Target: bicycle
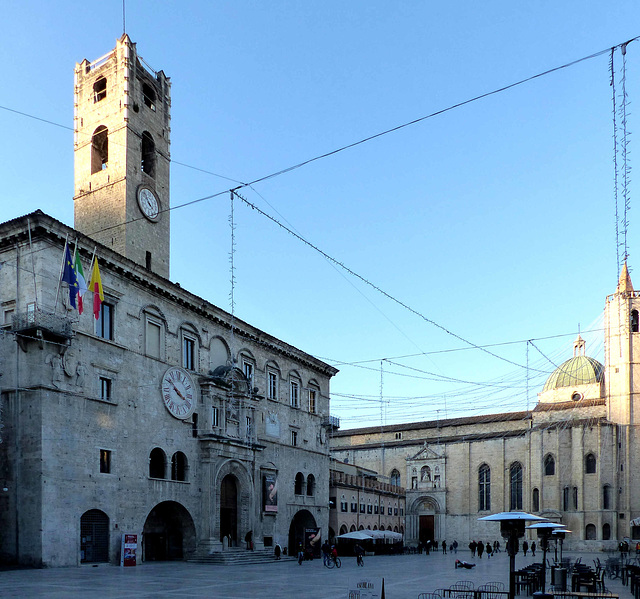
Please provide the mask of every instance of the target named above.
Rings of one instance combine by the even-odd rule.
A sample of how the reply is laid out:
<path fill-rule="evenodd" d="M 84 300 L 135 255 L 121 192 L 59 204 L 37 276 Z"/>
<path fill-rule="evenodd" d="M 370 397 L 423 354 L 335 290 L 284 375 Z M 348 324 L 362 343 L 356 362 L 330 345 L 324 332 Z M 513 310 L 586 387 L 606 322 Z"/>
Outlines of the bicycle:
<path fill-rule="evenodd" d="M 340 568 L 341 566 L 341 561 L 339 557 L 334 557 L 330 556 L 328 560 L 324 563 L 325 567 L 331 569 L 335 567 Z"/>

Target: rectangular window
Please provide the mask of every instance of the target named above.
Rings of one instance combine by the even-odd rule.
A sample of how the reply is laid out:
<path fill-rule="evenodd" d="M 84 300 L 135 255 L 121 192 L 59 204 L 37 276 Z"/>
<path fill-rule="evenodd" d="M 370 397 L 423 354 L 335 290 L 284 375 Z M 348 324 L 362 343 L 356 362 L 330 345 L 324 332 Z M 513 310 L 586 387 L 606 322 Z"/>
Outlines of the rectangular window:
<path fill-rule="evenodd" d="M 112 383 L 111 379 L 104 377 L 100 377 L 99 381 L 100 389 L 100 399 L 107 401 L 112 401 Z"/>
<path fill-rule="evenodd" d="M 8 326 L 12 324 L 13 316 L 15 312 L 16 311 L 12 308 L 8 309 L 5 309 L 4 312 L 3 321 L 3 325 Z"/>
<path fill-rule="evenodd" d="M 211 416 L 212 428 L 218 428 L 219 426 L 219 408 L 214 406 L 211 409 Z"/>
<path fill-rule="evenodd" d="M 350 506 L 350 510 L 352 513 L 356 513 L 357 511 L 357 504 L 352 502 Z"/>
<path fill-rule="evenodd" d="M 110 340 L 114 340 L 114 328 L 113 326 L 114 322 L 115 306 L 104 301 L 101 305 L 100 314 L 98 320 L 96 320 L 95 331 L 96 335 L 105 339 Z"/>
<path fill-rule="evenodd" d="M 295 381 L 290 381 L 290 403 L 291 407 L 298 408 L 300 407 L 299 396 L 299 384 Z"/>
<path fill-rule="evenodd" d="M 251 388 L 252 384 L 254 371 L 254 367 L 253 363 L 247 361 L 243 361 L 243 371 L 246 378 Z"/>
<path fill-rule="evenodd" d="M 343 500 L 342 502 L 341 500 L 341 512 L 348 512 L 348 506 L 347 502 Z"/>
<path fill-rule="evenodd" d="M 388 515 L 392 515 L 392 508 L 390 505 L 388 508 Z"/>
<path fill-rule="evenodd" d="M 367 507 L 367 512 L 368 514 L 372 514 L 373 512 L 373 506 L 370 504 L 368 504 Z"/>
<path fill-rule="evenodd" d="M 195 340 L 187 337 L 183 337 L 182 344 L 182 365 L 184 369 L 191 370 L 195 370 Z"/>
<path fill-rule="evenodd" d="M 308 395 L 308 411 L 313 414 L 315 414 L 317 410 L 316 401 L 316 390 L 310 389 L 309 388 Z"/>
<path fill-rule="evenodd" d="M 278 378 L 277 373 L 270 371 L 268 373 L 268 379 L 267 383 L 268 387 L 268 398 L 274 400 L 278 400 Z"/>
<path fill-rule="evenodd" d="M 111 473 L 111 450 L 100 449 L 100 473 Z"/>
<path fill-rule="evenodd" d="M 397 516 L 398 514 L 398 508 L 396 507 L 394 507 L 394 515 Z"/>
<path fill-rule="evenodd" d="M 291 445 L 293 446 L 297 446 L 298 442 L 298 435 L 297 431 L 291 431 Z"/>
<path fill-rule="evenodd" d="M 146 343 L 145 351 L 146 355 L 159 359 L 161 356 L 160 352 L 161 348 L 161 327 L 159 323 L 147 319 L 146 324 Z"/>
<path fill-rule="evenodd" d="M 379 507 L 376 503 L 376 505 L 374 505 L 374 514 L 376 514 L 376 516 L 379 512 Z"/>
<path fill-rule="evenodd" d="M 28 324 L 34 324 L 36 319 L 36 306 L 35 302 L 31 302 L 27 304 L 27 320 Z"/>
<path fill-rule="evenodd" d="M 252 425 L 252 418 L 247 416 L 246 419 L 246 433 L 247 437 L 251 437 L 253 428 Z"/>

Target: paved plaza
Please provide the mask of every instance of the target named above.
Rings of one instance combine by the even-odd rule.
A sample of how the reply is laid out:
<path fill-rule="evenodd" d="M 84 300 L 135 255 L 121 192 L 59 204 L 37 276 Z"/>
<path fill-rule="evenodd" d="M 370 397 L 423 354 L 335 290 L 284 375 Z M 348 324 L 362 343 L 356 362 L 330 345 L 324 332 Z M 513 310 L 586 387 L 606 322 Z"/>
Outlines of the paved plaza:
<path fill-rule="evenodd" d="M 476 586 L 489 581 L 501 581 L 508 585 L 508 558 L 504 552 L 489 559 L 472 559 L 467 549 L 457 555 L 436 553 L 430 555 L 366 556 L 364 568 L 357 568 L 354 557 L 343 557 L 341 569 L 326 569 L 320 559 L 300 564 L 292 560 L 247 566 L 226 566 L 193 564 L 182 562 L 157 562 L 126 569 L 115 566 L 0 571 L 0 598 L 5 599 L 111 599 L 131 597 L 148 599 L 159 598 L 264 599 L 271 596 L 280 599 L 348 599 L 349 580 L 359 576 L 384 577 L 386 599 L 416 599 L 418 593 L 448 586 L 459 580 L 472 580 Z M 621 594 L 621 599 L 632 599 L 629 589 L 622 586 L 620 580 L 605 580 L 608 589 Z M 521 553 L 516 558 L 517 569 L 541 559 L 540 555 L 523 557 Z M 455 557 L 478 564 L 473 570 L 454 569 Z M 596 557 L 604 558 L 606 554 L 581 554 L 583 563 L 592 565 Z"/>

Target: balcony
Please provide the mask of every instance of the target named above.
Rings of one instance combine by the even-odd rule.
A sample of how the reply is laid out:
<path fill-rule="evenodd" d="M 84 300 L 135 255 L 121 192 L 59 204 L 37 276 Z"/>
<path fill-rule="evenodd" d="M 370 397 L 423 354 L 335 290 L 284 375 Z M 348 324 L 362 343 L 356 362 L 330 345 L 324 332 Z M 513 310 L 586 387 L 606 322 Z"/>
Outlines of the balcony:
<path fill-rule="evenodd" d="M 72 324 L 66 315 L 60 315 L 37 308 L 34 308 L 22 313 L 13 314 L 11 330 L 17 334 L 17 340 L 23 350 L 26 351 L 26 346 L 29 341 L 50 341 L 58 343 L 67 343 L 73 336 Z"/>

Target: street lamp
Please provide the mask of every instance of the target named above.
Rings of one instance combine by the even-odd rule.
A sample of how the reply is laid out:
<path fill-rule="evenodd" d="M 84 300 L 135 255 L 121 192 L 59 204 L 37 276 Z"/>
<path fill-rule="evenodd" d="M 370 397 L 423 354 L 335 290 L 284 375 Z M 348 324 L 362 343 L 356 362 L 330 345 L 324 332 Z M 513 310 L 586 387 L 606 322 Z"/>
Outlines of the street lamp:
<path fill-rule="evenodd" d="M 506 543 L 507 552 L 509 556 L 509 599 L 515 599 L 515 556 L 519 549 L 519 539 L 524 537 L 525 525 L 525 521 L 543 521 L 546 519 L 524 512 L 504 512 L 483 517 L 478 519 L 480 521 L 495 521 L 500 522 L 501 535 Z"/>
<path fill-rule="evenodd" d="M 542 593 L 545 593 L 546 581 L 546 555 L 548 547 L 548 542 L 554 530 L 566 528 L 564 525 L 553 522 L 538 522 L 527 527 L 527 529 L 536 530 L 543 549 L 542 568 Z"/>

